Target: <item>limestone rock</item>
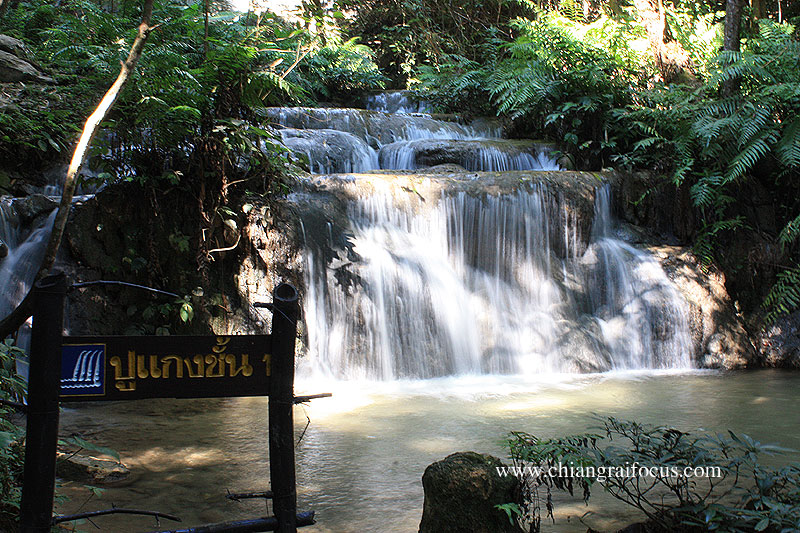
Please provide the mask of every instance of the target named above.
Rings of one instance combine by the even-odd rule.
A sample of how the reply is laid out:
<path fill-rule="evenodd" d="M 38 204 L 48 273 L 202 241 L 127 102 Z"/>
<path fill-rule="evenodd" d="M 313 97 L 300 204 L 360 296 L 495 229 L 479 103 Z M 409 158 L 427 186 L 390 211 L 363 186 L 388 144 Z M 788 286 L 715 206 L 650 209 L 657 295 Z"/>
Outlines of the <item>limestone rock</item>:
<path fill-rule="evenodd" d="M 800 311 L 789 315 L 781 317 L 773 324 L 760 333 L 757 341 L 757 345 L 764 360 L 765 366 L 800 369 Z"/>
<path fill-rule="evenodd" d="M 518 481 L 514 476 L 500 477 L 495 468 L 504 464 L 497 458 L 473 452 L 459 452 L 428 466 L 422 478 L 424 493 L 423 514 L 419 529 L 419 533 L 515 533 L 521 530 L 511 523 L 505 513 L 495 508 L 495 505 L 514 502 Z"/>
<path fill-rule="evenodd" d="M 45 76 L 35 68 L 32 64 L 25 60 L 10 53 L 0 50 L 0 82 L 21 82 L 54 83 L 53 79 Z"/>
<path fill-rule="evenodd" d="M 346 172 L 362 172 L 377 168 L 378 161 L 377 155 L 364 141 L 350 133 L 327 129 L 302 130 L 287 128 L 280 131 L 284 144 L 296 154 L 308 156 L 311 171 L 323 174 Z"/>
<path fill-rule="evenodd" d="M 677 242 L 689 242 L 697 227 L 694 210 L 687 186 L 681 186 L 677 190 L 669 178 L 642 171 L 643 172 L 620 172 L 614 188 L 614 197 L 618 213 L 621 218 L 633 224 L 648 228 L 652 231 L 668 237 L 673 237 L 671 245 Z"/>
<path fill-rule="evenodd" d="M 701 265 L 699 261 L 687 248 L 676 246 L 653 246 L 647 248 L 660 262 L 668 276 L 674 283 L 689 305 L 689 323 L 698 366 L 705 368 L 735 369 L 753 366 L 757 359 L 756 352 L 751 339 L 735 309 L 726 291 L 724 274 L 712 266 Z"/>
<path fill-rule="evenodd" d="M 7 35 L 0 35 L 0 51 L 6 52 L 22 59 L 28 60 L 28 57 L 25 45 L 23 42 Z"/>

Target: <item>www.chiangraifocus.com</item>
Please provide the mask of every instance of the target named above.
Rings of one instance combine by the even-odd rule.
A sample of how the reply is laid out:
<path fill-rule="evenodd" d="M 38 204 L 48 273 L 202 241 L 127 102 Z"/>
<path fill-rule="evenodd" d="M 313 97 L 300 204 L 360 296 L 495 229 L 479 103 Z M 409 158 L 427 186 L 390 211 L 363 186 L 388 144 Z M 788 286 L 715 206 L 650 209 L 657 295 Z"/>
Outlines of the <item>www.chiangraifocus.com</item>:
<path fill-rule="evenodd" d="M 531 477 L 535 479 L 543 477 L 588 479 L 602 483 L 610 479 L 657 478 L 723 478 L 722 468 L 717 466 L 654 466 L 642 465 L 635 462 L 625 466 L 578 466 L 558 464 L 546 467 L 538 466 L 508 466 L 496 467 L 496 471 L 500 477 L 514 476 L 520 478 L 527 478 Z"/>

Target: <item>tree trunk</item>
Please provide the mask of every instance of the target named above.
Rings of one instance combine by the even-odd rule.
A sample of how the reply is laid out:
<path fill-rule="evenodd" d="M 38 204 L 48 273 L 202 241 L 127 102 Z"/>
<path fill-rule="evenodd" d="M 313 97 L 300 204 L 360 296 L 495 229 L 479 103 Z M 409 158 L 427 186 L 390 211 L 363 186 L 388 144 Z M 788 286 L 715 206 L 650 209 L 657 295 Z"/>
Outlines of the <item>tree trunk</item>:
<path fill-rule="evenodd" d="M 666 12 L 661 0 L 634 0 L 634 4 L 645 27 L 650 45 L 654 55 L 655 62 L 661 78 L 665 83 L 680 82 L 684 83 L 696 83 L 696 78 L 693 71 L 693 67 L 689 55 L 679 42 L 672 38 L 666 18 Z"/>
<path fill-rule="evenodd" d="M 142 15 L 142 21 L 138 29 L 138 33 L 126 60 L 122 63 L 120 73 L 95 110 L 86 121 L 79 141 L 75 149 L 65 177 L 62 196 L 45 253 L 36 278 L 37 280 L 47 275 L 55 260 L 56 254 L 60 246 L 70 211 L 79 172 L 85 160 L 88 148 L 101 123 L 105 119 L 136 66 L 151 31 L 151 21 L 154 0 L 145 0 Z M 15 309 L 0 322 L 0 339 L 4 339 L 15 332 L 32 315 L 32 290 Z"/>
<path fill-rule="evenodd" d="M 741 23 L 742 9 L 744 4 L 744 0 L 727 0 L 724 28 L 723 50 L 731 52 L 740 52 L 740 43 Z M 722 90 L 723 96 L 728 97 L 738 92 L 741 84 L 741 77 L 736 77 L 723 82 Z"/>
<path fill-rule="evenodd" d="M 751 6 L 753 17 L 755 20 L 766 18 L 767 14 L 766 13 L 766 6 L 763 0 L 751 0 Z"/>

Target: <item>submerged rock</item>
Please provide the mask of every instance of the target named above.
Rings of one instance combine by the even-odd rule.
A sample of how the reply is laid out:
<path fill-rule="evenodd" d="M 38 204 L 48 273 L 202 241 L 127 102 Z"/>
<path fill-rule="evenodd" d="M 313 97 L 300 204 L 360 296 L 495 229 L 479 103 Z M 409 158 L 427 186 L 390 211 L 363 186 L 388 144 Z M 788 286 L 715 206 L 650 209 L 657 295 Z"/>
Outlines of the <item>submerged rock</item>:
<path fill-rule="evenodd" d="M 501 477 L 496 470 L 504 464 L 497 457 L 472 452 L 458 452 L 427 467 L 422 478 L 424 493 L 424 504 L 419 533 L 517 533 L 521 530 L 510 521 L 504 512 L 494 507 L 497 505 L 514 502 L 518 485 L 518 480 L 514 476 Z"/>
<path fill-rule="evenodd" d="M 113 461 L 72 453 L 59 452 L 57 456 L 57 474 L 60 478 L 74 481 L 98 484 L 111 484 L 127 480 L 130 476 L 131 472 L 124 464 Z"/>

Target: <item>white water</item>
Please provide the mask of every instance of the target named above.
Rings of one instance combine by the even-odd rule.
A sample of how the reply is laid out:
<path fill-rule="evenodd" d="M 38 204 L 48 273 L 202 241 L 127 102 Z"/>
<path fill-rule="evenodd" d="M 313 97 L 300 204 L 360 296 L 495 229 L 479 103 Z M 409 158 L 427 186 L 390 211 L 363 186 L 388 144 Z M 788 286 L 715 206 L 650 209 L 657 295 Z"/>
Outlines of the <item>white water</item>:
<path fill-rule="evenodd" d="M 458 142 L 447 143 L 451 146 L 462 148 L 449 155 L 453 159 L 446 162 L 459 165 L 470 171 L 489 171 L 498 172 L 522 170 L 561 170 L 558 165 L 547 153 L 541 152 L 533 154 L 512 146 L 501 149 L 497 146 L 497 141 L 488 144 L 472 141 L 468 143 Z M 380 168 L 384 169 L 405 170 L 414 170 L 427 166 L 419 164 L 420 157 L 424 152 L 441 148 L 441 143 L 429 143 L 427 138 L 418 140 L 397 142 L 382 147 L 379 154 Z"/>
<path fill-rule="evenodd" d="M 377 152 L 358 137 L 346 132 L 328 129 L 305 130 L 291 128 L 287 128 L 280 131 L 284 144 L 295 153 L 303 153 L 308 159 L 311 172 L 317 174 L 348 173 L 360 173 L 379 168 Z"/>
<path fill-rule="evenodd" d="M 558 170 L 558 166 L 541 147 L 531 144 L 523 148 L 510 141 L 500 140 L 501 130 L 485 123 L 475 126 L 433 119 L 429 116 L 403 114 L 400 110 L 395 114 L 354 109 L 270 108 L 265 111 L 266 118 L 282 126 L 281 135 L 286 146 L 293 151 L 308 157 L 311 172 L 317 174 L 360 172 L 379 169 L 412 170 L 428 166 L 419 163 L 420 152 L 439 149 L 438 158 L 442 158 L 441 149 L 458 148 L 439 162 L 459 164 L 469 170 L 482 171 L 537 170 Z M 465 146 L 462 141 L 473 141 Z"/>
<path fill-rule="evenodd" d="M 390 113 L 407 114 L 416 113 L 426 113 L 430 111 L 429 106 L 425 101 L 415 99 L 410 96 L 408 91 L 387 91 L 369 95 L 366 99 L 366 109 Z"/>
<path fill-rule="evenodd" d="M 541 187 L 511 195 L 477 199 L 464 193 L 444 198 L 434 207 L 416 212 L 397 208 L 389 194 L 376 193 L 353 200 L 348 210 L 354 231 L 353 250 L 361 259 L 346 267 L 357 281 L 351 286 L 342 286 L 334 269 L 319 272 L 314 250 L 307 250 L 305 314 L 310 352 L 304 361 L 306 373 L 346 379 L 396 380 L 483 374 L 541 374 L 636 369 L 691 368 L 691 345 L 685 303 L 653 258 L 613 237 L 608 190 L 602 189 L 597 196 L 594 235 L 587 249 L 582 247 L 577 222 Z"/>
<path fill-rule="evenodd" d="M 44 252 L 44 246 L 49 236 L 55 215 L 55 211 L 26 235 L 15 220 L 13 213 L 4 204 L 0 204 L 0 236 L 9 246 L 8 256 L 0 260 L 0 310 L 0 317 L 4 317 L 13 310 L 27 293 L 39 268 Z"/>

